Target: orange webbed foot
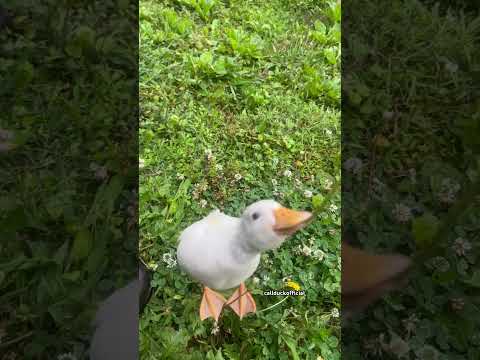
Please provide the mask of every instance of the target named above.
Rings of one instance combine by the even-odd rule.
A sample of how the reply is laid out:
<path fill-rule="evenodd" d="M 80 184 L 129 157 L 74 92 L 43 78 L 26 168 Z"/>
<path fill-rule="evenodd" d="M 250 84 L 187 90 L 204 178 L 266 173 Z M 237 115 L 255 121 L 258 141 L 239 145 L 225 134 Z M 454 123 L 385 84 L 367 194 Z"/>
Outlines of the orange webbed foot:
<path fill-rule="evenodd" d="M 252 296 L 248 291 L 243 283 L 241 283 L 239 288 L 234 292 L 227 302 L 227 303 L 241 319 L 247 314 L 256 312 L 256 305 L 254 300 Z"/>

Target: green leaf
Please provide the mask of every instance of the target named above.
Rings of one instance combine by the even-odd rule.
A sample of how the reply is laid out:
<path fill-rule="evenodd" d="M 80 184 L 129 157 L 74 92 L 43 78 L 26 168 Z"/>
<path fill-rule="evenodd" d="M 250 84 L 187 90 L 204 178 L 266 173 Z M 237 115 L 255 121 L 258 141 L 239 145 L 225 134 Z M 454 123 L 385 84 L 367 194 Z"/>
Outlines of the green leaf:
<path fill-rule="evenodd" d="M 288 339 L 284 337 L 281 337 L 289 348 L 290 349 L 293 360 L 300 360 L 300 358 L 297 352 L 296 345 L 296 344 L 293 339 Z"/>
<path fill-rule="evenodd" d="M 218 350 L 214 356 L 214 354 L 212 350 L 210 350 L 206 355 L 206 360 L 225 360 L 221 352 L 221 350 Z"/>
<path fill-rule="evenodd" d="M 325 57 L 330 64 L 336 64 L 337 60 L 337 49 L 333 47 L 329 47 L 331 48 L 324 49 L 323 52 L 324 57 Z"/>
<path fill-rule="evenodd" d="M 219 349 L 216 354 L 215 356 L 215 360 L 225 360 L 220 349 Z"/>
<path fill-rule="evenodd" d="M 313 207 L 315 210 L 319 210 L 324 202 L 324 196 L 320 194 L 318 194 L 312 197 L 312 203 Z"/>
<path fill-rule="evenodd" d="M 315 30 L 323 34 L 326 34 L 327 29 L 324 23 L 319 20 L 316 20 L 314 24 Z"/>
<path fill-rule="evenodd" d="M 85 222 L 86 225 L 93 225 L 97 218 L 104 218 L 109 217 L 112 213 L 115 207 L 115 203 L 123 188 L 124 184 L 124 178 L 116 174 L 110 181 L 107 185 L 102 185 L 97 191 L 94 204 Z"/>
<path fill-rule="evenodd" d="M 8 212 L 13 210 L 16 208 L 17 204 L 16 196 L 12 194 L 8 194 L 4 196 L 0 196 L 0 213 L 4 212 Z"/>
<path fill-rule="evenodd" d="M 107 251 L 105 248 L 105 240 L 96 239 L 96 243 L 94 248 L 88 258 L 86 268 L 89 274 L 93 274 L 96 273 L 103 263 L 108 260 Z M 102 243 L 99 244 L 100 240 Z"/>
<path fill-rule="evenodd" d="M 45 205 L 47 211 L 53 220 L 57 220 L 61 217 L 63 213 L 64 199 L 62 195 L 63 194 L 57 194 L 54 196 L 50 197 Z"/>
<path fill-rule="evenodd" d="M 34 68 L 32 64 L 28 62 L 24 62 L 17 65 L 14 76 L 15 82 L 15 84 L 17 88 L 23 88 L 29 84 L 33 79 L 34 75 Z"/>
<path fill-rule="evenodd" d="M 57 324 L 60 324 L 65 318 L 65 311 L 63 306 L 61 305 L 63 304 L 56 304 L 49 306 L 48 311 L 48 312 Z"/>
<path fill-rule="evenodd" d="M 23 208 L 18 208 L 9 212 L 4 220 L 0 222 L 0 228 L 5 232 L 9 232 L 13 233 L 13 232 L 21 230 L 29 225 L 29 221 L 25 213 Z"/>
<path fill-rule="evenodd" d="M 427 213 L 417 218 L 412 222 L 412 230 L 417 246 L 424 248 L 430 246 L 432 242 L 438 231 L 439 225 L 439 221 L 437 217 L 429 213 Z"/>
<path fill-rule="evenodd" d="M 68 250 L 69 242 L 67 239 L 60 248 L 56 251 L 54 256 L 53 259 L 57 264 L 63 266 L 65 260 L 68 253 Z"/>
<path fill-rule="evenodd" d="M 70 281 L 75 282 L 80 278 L 81 274 L 81 272 L 79 271 L 75 271 L 71 272 L 63 274 L 62 278 Z"/>
<path fill-rule="evenodd" d="M 75 39 L 78 44 L 83 48 L 88 48 L 93 46 L 95 42 L 95 31 L 91 28 L 87 26 L 80 26 L 76 31 L 75 35 Z"/>
<path fill-rule="evenodd" d="M 72 260 L 76 262 L 80 261 L 86 258 L 89 254 L 93 243 L 93 239 L 91 234 L 88 229 L 81 229 L 75 236 L 72 248 L 70 255 Z"/>
<path fill-rule="evenodd" d="M 65 48 L 65 52 L 70 56 L 76 58 L 77 58 L 81 57 L 82 53 L 82 49 L 80 45 L 79 45 L 75 42 L 71 42 L 67 44 Z"/>
<path fill-rule="evenodd" d="M 480 270 L 476 270 L 470 279 L 463 281 L 466 283 L 474 287 L 480 288 Z"/>

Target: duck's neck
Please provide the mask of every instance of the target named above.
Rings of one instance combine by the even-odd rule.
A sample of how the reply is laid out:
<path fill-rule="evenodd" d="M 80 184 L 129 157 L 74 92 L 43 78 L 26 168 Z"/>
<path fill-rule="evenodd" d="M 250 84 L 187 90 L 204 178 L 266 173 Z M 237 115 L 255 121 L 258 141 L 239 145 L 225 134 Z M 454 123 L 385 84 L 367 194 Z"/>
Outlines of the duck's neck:
<path fill-rule="evenodd" d="M 236 260 L 242 263 L 248 262 L 257 258 L 260 254 L 260 250 L 254 247 L 248 240 L 248 234 L 239 223 L 238 229 L 236 233 L 235 240 L 233 243 L 234 245 L 232 248 L 232 254 Z"/>

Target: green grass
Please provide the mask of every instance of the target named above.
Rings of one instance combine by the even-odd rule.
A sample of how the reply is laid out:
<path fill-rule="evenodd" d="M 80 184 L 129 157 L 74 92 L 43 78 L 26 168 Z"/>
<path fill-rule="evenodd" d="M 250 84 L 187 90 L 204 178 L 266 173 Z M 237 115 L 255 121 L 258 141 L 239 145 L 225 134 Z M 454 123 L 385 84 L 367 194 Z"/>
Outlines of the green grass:
<path fill-rule="evenodd" d="M 340 257 L 340 205 L 339 186 L 340 164 L 340 11 L 337 3 L 298 1 L 232 1 L 185 0 L 181 1 L 140 1 L 140 154 L 141 170 L 140 199 L 140 254 L 155 271 L 153 282 L 155 292 L 140 323 L 141 354 L 143 359 L 296 359 L 339 358 L 340 323 L 331 311 L 339 308 Z M 201 322 L 198 316 L 201 288 L 169 260 L 175 253 L 179 232 L 215 208 L 237 217 L 248 204 L 263 198 L 274 198 L 289 207 L 313 210 L 319 215 L 317 221 L 275 251 L 264 254 L 254 282 L 251 278 L 246 284 L 253 292 L 259 311 L 277 303 L 281 298 L 262 296 L 264 290 L 286 288 L 282 278 L 290 277 L 306 290 L 306 297 L 291 297 L 277 306 L 239 321 L 231 312 L 225 312 L 214 335 L 212 319 Z"/>
<path fill-rule="evenodd" d="M 342 332 L 342 351 L 351 359 L 370 358 L 393 359 L 478 359 L 480 355 L 479 338 L 479 248 L 480 138 L 479 96 L 480 42 L 480 18 L 436 7 L 426 7 L 416 1 L 396 1 L 382 4 L 360 1 L 354 16 L 346 17 L 345 48 L 343 65 L 347 69 L 342 78 L 344 93 L 342 154 L 346 167 L 342 182 L 344 192 L 342 197 L 343 217 L 358 230 L 360 244 L 370 249 L 401 252 L 414 257 L 415 266 L 410 278 L 410 284 L 399 293 L 388 297 Z M 356 157 L 364 166 L 355 175 L 350 165 Z M 402 218 L 397 210 L 403 209 L 408 216 Z M 459 245 L 466 244 L 463 253 Z"/>

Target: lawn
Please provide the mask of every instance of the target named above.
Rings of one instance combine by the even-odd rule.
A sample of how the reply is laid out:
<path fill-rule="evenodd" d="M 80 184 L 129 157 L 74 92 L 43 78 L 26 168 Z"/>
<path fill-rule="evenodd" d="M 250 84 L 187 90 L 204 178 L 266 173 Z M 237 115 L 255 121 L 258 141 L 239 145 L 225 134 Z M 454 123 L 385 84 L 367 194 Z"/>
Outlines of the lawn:
<path fill-rule="evenodd" d="M 479 282 L 480 186 L 480 118 L 479 114 L 480 18 L 474 12 L 447 11 L 447 4 L 411 1 L 376 2 L 360 1 L 355 9 L 349 7 L 344 22 L 342 93 L 342 152 L 344 168 L 342 183 L 343 226 L 352 226 L 358 231 L 358 244 L 373 251 L 401 252 L 413 257 L 415 262 L 408 286 L 386 298 L 342 331 L 342 351 L 348 359 L 480 359 Z M 463 2 L 445 2 L 457 6 Z"/>
<path fill-rule="evenodd" d="M 204 0 L 152 1 L 142 0 L 140 6 L 140 253 L 153 271 L 154 294 L 140 322 L 141 359 L 339 359 L 340 324 L 338 314 L 340 303 L 340 53 L 340 3 L 323 1 L 224 1 Z M 175 257 L 178 236 L 185 227 L 217 208 L 237 217 L 248 204 L 263 198 L 272 198 L 291 208 L 312 210 L 318 215 L 317 220 L 277 250 L 263 254 L 259 269 L 246 284 L 255 297 L 259 312 L 240 321 L 230 310 L 225 312 L 216 329 L 211 319 L 200 322 L 198 314 L 202 288 L 178 268 Z M 296 281 L 306 292 L 306 296 L 285 298 L 262 296 L 264 290 L 286 289 L 286 278 Z"/>

